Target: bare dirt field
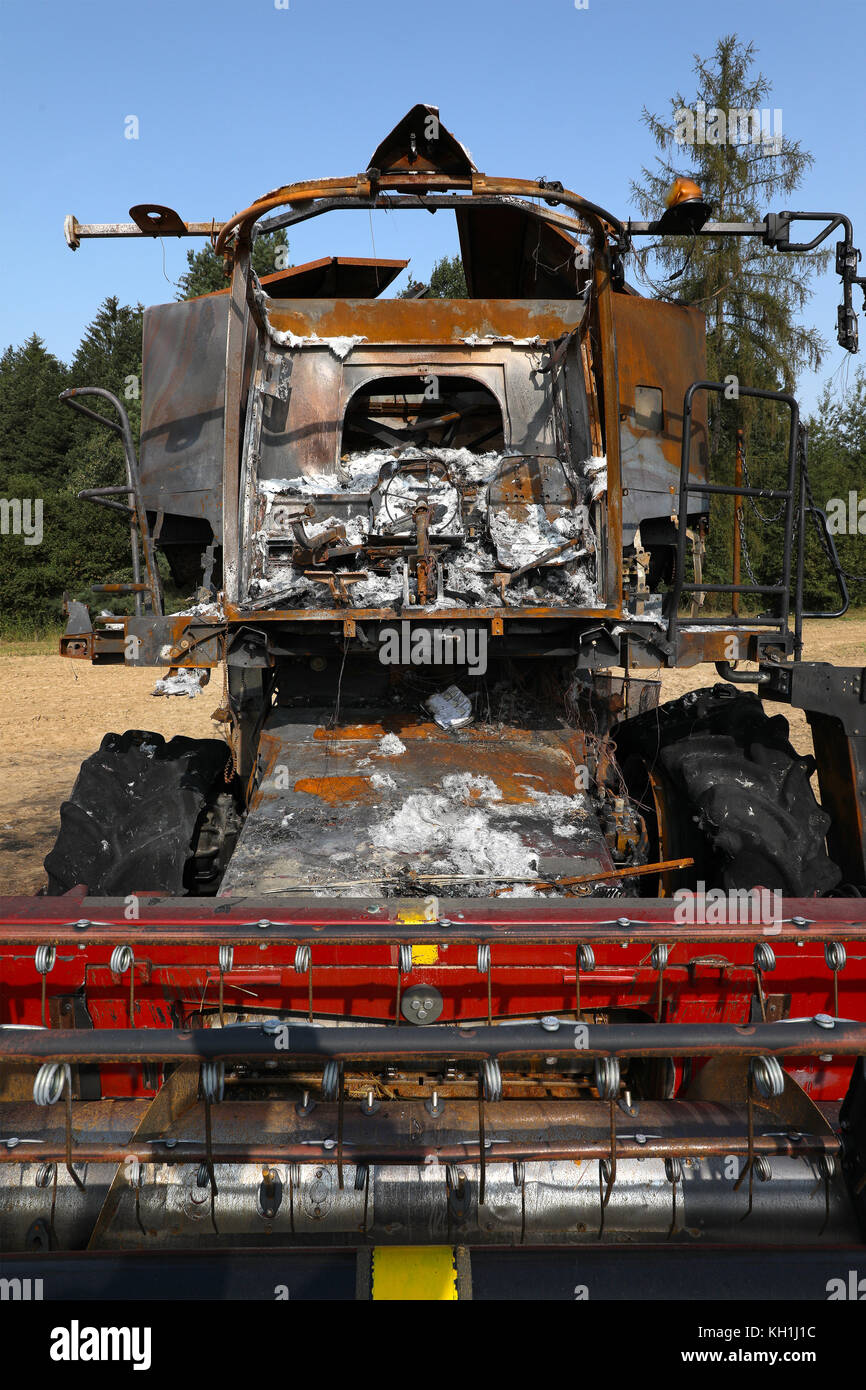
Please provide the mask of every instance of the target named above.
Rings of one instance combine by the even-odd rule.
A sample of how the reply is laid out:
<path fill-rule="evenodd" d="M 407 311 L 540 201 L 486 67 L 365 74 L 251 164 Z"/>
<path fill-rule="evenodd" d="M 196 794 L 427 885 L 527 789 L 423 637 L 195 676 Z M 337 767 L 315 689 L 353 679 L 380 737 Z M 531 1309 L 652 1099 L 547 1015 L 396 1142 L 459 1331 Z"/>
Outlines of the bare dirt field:
<path fill-rule="evenodd" d="M 221 703 L 222 683 L 218 671 L 198 698 L 156 698 L 151 694 L 158 670 L 130 670 L 120 666 L 96 667 L 55 656 L 49 644 L 0 643 L 0 896 L 36 893 L 45 879 L 41 861 L 53 845 L 59 824 L 59 806 L 70 793 L 81 762 L 95 750 L 106 732 L 138 728 L 161 732 L 167 739 L 176 733 L 200 738 L 219 735 L 209 715 Z M 839 621 L 814 622 L 806 625 L 805 658 L 855 667 L 866 663 L 866 617 L 859 616 Z M 664 675 L 662 698 L 668 699 L 716 680 L 715 670 L 705 665 Z M 796 711 L 790 715 L 792 742 L 802 754 L 813 751 L 805 717 Z M 784 712 L 784 707 L 772 705 L 771 713 Z"/>

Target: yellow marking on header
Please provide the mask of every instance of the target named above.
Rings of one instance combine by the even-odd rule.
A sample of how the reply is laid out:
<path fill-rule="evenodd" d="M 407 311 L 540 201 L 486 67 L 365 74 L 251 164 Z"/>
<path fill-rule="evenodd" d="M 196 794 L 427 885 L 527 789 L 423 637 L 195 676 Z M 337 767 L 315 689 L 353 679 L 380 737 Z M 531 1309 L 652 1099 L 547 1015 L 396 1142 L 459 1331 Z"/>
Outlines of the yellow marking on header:
<path fill-rule="evenodd" d="M 454 1301 L 458 1300 L 456 1267 L 453 1247 L 398 1246 L 374 1247 L 372 1269 L 372 1301 Z"/>

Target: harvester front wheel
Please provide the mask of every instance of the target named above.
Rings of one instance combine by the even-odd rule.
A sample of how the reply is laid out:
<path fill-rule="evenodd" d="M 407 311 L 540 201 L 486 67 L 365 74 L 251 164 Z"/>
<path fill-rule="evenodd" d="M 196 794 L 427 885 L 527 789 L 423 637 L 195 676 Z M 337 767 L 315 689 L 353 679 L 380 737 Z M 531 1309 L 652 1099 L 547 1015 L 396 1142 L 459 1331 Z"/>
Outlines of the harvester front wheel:
<path fill-rule="evenodd" d="M 181 895 L 185 892 L 185 873 L 192 858 L 198 827 L 211 801 L 225 786 L 224 776 L 229 764 L 229 750 L 221 740 L 174 737 L 168 742 L 158 733 L 135 730 L 106 734 L 98 751 L 83 763 L 69 799 L 60 809 L 61 828 L 54 846 L 43 862 L 48 874 L 48 895 L 59 895 L 83 883 L 91 896 L 116 896 L 151 891 Z"/>
<path fill-rule="evenodd" d="M 756 695 L 720 685 L 687 694 L 621 726 L 615 739 L 630 788 L 654 832 L 654 849 L 662 859 L 693 857 L 694 867 L 664 881 L 665 892 L 703 880 L 706 888 L 749 890 L 758 886 L 794 897 L 813 897 L 828 893 L 841 879 L 840 869 L 828 856 L 825 839 L 831 820 L 816 800 L 810 781 L 815 765 L 813 757 L 799 755 L 791 745 L 787 720 L 781 715 L 768 716 Z"/>

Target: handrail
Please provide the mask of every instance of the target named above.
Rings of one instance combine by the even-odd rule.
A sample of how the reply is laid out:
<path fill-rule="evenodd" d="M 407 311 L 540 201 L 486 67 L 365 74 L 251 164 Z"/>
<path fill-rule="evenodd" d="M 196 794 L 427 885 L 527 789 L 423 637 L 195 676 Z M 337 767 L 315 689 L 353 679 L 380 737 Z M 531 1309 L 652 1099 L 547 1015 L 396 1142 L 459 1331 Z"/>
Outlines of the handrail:
<path fill-rule="evenodd" d="M 128 415 L 121 401 L 109 390 L 99 387 L 72 387 L 60 393 L 59 399 L 71 408 L 120 435 L 123 443 L 127 480 L 125 491 L 133 500 L 130 530 L 132 556 L 133 584 L 138 585 L 141 581 L 138 539 L 140 533 L 148 579 L 146 589 L 150 594 L 153 611 L 160 616 L 163 612 L 162 591 L 153 543 L 141 492 L 137 458 Z M 85 406 L 78 400 L 78 396 L 96 396 L 107 400 L 117 412 L 120 421 L 111 420 Z M 142 616 L 142 589 L 135 592 L 136 616 Z M 103 505 L 111 505 L 98 495 L 92 495 L 84 499 Z M 100 493 L 104 489 L 93 489 L 91 493 Z"/>
<path fill-rule="evenodd" d="M 721 395 L 728 389 L 725 383 L 701 380 L 691 383 L 685 393 L 683 407 L 683 429 L 679 487 L 677 553 L 675 580 L 670 597 L 668 641 L 675 641 L 679 622 L 679 604 L 683 593 L 697 590 L 718 593 L 762 593 L 778 596 L 780 612 L 772 621 L 725 616 L 718 619 L 696 620 L 707 626 L 726 627 L 752 627 L 757 622 L 786 632 L 789 620 L 796 476 L 798 459 L 799 407 L 794 395 L 784 392 L 741 386 L 738 395 L 777 401 L 788 407 L 791 413 L 787 483 L 785 489 L 766 489 L 747 487 L 736 481 L 732 485 L 711 483 L 707 481 L 691 482 L 689 476 L 692 424 L 692 402 L 697 391 L 713 391 Z M 784 540 L 782 575 L 778 585 L 707 584 L 689 584 L 684 579 L 687 535 L 688 499 L 690 492 L 737 497 L 753 495 L 778 498 L 785 501 Z"/>
<path fill-rule="evenodd" d="M 818 611 L 805 611 L 801 614 L 803 618 L 839 618 L 846 614 L 850 606 L 850 597 L 845 574 L 842 569 L 834 539 L 830 531 L 826 514 L 824 510 L 812 504 L 807 504 L 804 509 L 804 514 L 807 512 L 819 519 L 819 524 L 831 563 L 842 601 L 842 606 L 836 610 Z"/>

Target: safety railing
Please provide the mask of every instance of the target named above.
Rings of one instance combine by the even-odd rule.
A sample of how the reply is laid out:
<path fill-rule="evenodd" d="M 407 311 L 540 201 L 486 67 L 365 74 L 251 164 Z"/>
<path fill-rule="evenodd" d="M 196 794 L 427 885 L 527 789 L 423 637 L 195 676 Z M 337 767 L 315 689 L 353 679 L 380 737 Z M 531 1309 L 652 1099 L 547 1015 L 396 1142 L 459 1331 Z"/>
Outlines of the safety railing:
<path fill-rule="evenodd" d="M 120 436 L 123 446 L 127 479 L 126 484 L 87 489 L 78 492 L 79 498 L 111 509 L 129 517 L 133 583 L 92 585 L 94 592 L 110 595 L 134 595 L 136 616 L 142 615 L 144 595 L 149 595 L 152 611 L 160 616 L 163 610 L 161 585 L 153 542 L 141 492 L 138 464 L 128 415 L 122 403 L 112 392 L 100 387 L 76 387 L 62 392 L 59 399 L 82 415 L 104 426 Z M 107 400 L 118 414 L 118 420 L 109 419 L 84 405 L 78 400 L 79 396 L 96 396 Z M 139 537 L 143 551 L 147 580 L 142 582 Z M 115 499 L 123 496 L 127 498 L 126 502 Z"/>
<path fill-rule="evenodd" d="M 740 386 L 738 395 L 779 402 L 790 410 L 790 427 L 786 487 L 768 488 L 745 485 L 737 479 L 733 485 L 690 479 L 693 399 L 699 391 L 726 393 L 726 383 L 696 380 L 689 387 L 684 396 L 682 452 L 680 470 L 676 575 L 669 599 L 670 605 L 668 639 L 673 642 L 682 623 L 679 608 L 682 595 L 695 593 L 761 596 L 773 601 L 774 612 L 744 618 L 738 613 L 689 616 L 688 625 L 719 629 L 764 627 L 785 634 L 789 627 L 796 510 L 798 505 L 799 409 L 796 399 L 788 393 Z M 690 494 L 759 499 L 784 503 L 782 575 L 776 584 L 714 583 L 685 581 L 686 554 Z M 802 567 L 802 548 L 800 544 L 798 569 Z"/>

